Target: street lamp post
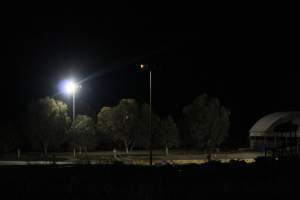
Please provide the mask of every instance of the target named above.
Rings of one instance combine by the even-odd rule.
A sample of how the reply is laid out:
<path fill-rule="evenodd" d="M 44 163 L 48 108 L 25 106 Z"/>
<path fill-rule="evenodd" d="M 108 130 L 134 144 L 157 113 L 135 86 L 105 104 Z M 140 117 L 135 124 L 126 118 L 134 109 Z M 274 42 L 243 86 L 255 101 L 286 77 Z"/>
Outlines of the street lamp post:
<path fill-rule="evenodd" d="M 64 92 L 68 94 L 72 94 L 72 101 L 73 99 L 72 108 L 72 120 L 73 124 L 75 122 L 76 114 L 75 107 L 76 91 L 79 87 L 80 89 L 80 85 L 79 85 L 75 82 L 71 80 L 67 81 L 65 81 L 63 87 Z M 76 158 L 76 150 L 74 147 L 73 152 L 73 157 Z M 81 148 L 80 150 L 80 155 L 81 153 Z"/>
<path fill-rule="evenodd" d="M 74 123 L 76 115 L 75 111 L 75 107 L 76 91 L 79 87 L 80 89 L 80 85 L 79 85 L 75 82 L 71 80 L 67 81 L 66 81 L 64 85 L 64 92 L 68 94 L 72 94 L 73 103 L 72 104 L 72 120 Z"/>
<path fill-rule="evenodd" d="M 73 123 L 75 120 L 75 114 L 76 116 L 75 109 L 75 101 L 76 93 L 76 89 L 74 89 L 73 94 L 73 104 L 72 109 L 73 107 L 73 113 L 72 111 L 73 115 L 72 114 Z"/>
<path fill-rule="evenodd" d="M 70 80 L 66 80 L 62 81 L 59 85 L 59 87 L 62 93 L 64 93 L 68 95 L 72 95 L 72 123 L 74 124 L 76 117 L 76 108 L 75 104 L 76 96 L 76 92 L 81 86 L 73 80 L 71 78 Z M 76 150 L 74 146 L 73 151 L 73 157 L 76 158 Z M 80 150 L 80 155 L 81 153 L 81 148 Z"/>
<path fill-rule="evenodd" d="M 147 65 L 143 64 L 141 64 L 140 67 L 142 70 L 146 70 L 145 69 L 149 71 L 149 130 L 150 136 L 149 153 L 149 160 L 150 166 L 152 166 L 153 160 L 153 141 L 152 124 L 152 66 L 148 64 Z"/>
<path fill-rule="evenodd" d="M 150 148 L 150 154 L 149 159 L 151 160 L 149 160 L 151 167 L 152 165 L 152 156 L 153 158 L 152 151 L 153 136 L 152 131 L 152 71 L 153 70 L 149 69 L 149 83 L 150 81 L 149 87 L 150 93 L 149 97 L 150 97 L 149 103 L 150 109 L 149 107 L 149 112 L 150 120 L 149 118 L 150 124 L 150 145 L 149 150 Z"/>
<path fill-rule="evenodd" d="M 72 88 L 72 101 L 73 99 L 72 106 L 72 122 L 74 125 L 76 113 L 75 111 L 75 107 L 76 91 L 76 86 L 75 83 L 73 87 L 75 88 Z M 73 157 L 76 158 L 76 150 L 74 146 L 73 153 Z M 81 154 L 81 150 L 80 148 L 79 154 Z"/>

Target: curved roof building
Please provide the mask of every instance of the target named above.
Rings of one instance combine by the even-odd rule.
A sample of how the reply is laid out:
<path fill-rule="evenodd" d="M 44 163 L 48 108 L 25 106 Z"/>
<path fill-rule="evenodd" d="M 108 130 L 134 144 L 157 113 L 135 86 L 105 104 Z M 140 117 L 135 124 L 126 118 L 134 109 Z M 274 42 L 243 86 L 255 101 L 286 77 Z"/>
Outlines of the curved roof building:
<path fill-rule="evenodd" d="M 290 144 L 290 141 L 300 138 L 300 112 L 277 112 L 265 116 L 256 122 L 250 130 L 250 145 L 252 149 L 262 149 L 266 147 L 274 147 L 285 144 L 286 145 Z"/>

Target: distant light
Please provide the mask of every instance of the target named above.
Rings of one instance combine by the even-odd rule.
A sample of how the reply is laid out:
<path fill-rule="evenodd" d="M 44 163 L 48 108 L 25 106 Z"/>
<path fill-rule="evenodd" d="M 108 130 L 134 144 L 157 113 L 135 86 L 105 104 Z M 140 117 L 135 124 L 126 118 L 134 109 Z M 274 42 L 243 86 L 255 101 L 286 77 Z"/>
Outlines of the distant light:
<path fill-rule="evenodd" d="M 144 63 L 143 65 L 142 63 L 140 66 L 141 69 L 144 69 L 145 67 Z"/>

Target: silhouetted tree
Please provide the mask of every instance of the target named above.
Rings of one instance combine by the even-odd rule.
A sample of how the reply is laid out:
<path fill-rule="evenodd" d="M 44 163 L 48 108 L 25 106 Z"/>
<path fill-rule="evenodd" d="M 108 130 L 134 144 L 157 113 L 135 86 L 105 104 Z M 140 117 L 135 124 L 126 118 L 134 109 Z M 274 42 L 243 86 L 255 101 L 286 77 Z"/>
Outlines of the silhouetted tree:
<path fill-rule="evenodd" d="M 211 98 L 205 94 L 196 98 L 191 105 L 185 106 L 183 110 L 183 129 L 185 133 L 189 138 L 193 145 L 199 148 L 211 148 L 219 146 L 225 139 L 228 135 L 228 131 L 230 124 L 230 111 L 220 104 L 220 101 L 216 98 Z"/>
<path fill-rule="evenodd" d="M 162 120 L 161 121 L 161 127 L 160 125 L 161 130 L 159 131 L 158 138 L 159 144 L 165 148 L 165 154 L 168 155 L 168 149 L 173 147 L 177 147 L 179 144 L 179 132 L 176 124 L 172 116 L 168 116 L 168 117 Z"/>
<path fill-rule="evenodd" d="M 95 124 L 92 118 L 88 116 L 84 115 L 79 115 L 75 117 L 75 121 L 73 122 L 71 127 L 69 131 L 68 131 L 72 146 L 75 148 L 79 148 L 80 155 L 83 147 L 87 153 L 88 147 L 96 146 L 97 142 L 97 141 L 95 133 Z"/>
<path fill-rule="evenodd" d="M 4 152 L 4 153 L 12 151 L 16 149 L 20 146 L 21 142 L 21 138 L 18 130 L 14 124 L 10 122 L 3 122 L 2 124 L 1 122 L 0 139 L 0 152 Z"/>
<path fill-rule="evenodd" d="M 134 138 L 135 128 L 137 127 L 138 109 L 138 105 L 135 99 L 122 99 L 119 104 L 111 108 L 109 107 L 104 107 L 97 116 L 97 130 L 106 136 L 110 136 L 111 140 L 115 142 L 121 142 L 124 146 L 126 154 L 128 153 L 130 148 L 135 145 L 134 142 Z"/>
<path fill-rule="evenodd" d="M 137 101 L 134 99 L 122 99 L 117 106 L 114 107 L 113 110 L 112 116 L 113 120 L 113 132 L 116 140 L 117 140 L 123 143 L 124 145 L 125 150 L 127 154 L 129 153 L 129 149 L 136 145 L 135 143 L 136 141 L 136 128 L 138 128 L 138 109 L 139 109 Z"/>
<path fill-rule="evenodd" d="M 136 144 L 138 147 L 145 148 L 149 148 L 150 142 L 150 108 L 149 104 L 142 104 L 139 108 L 139 114 L 135 136 Z M 160 119 L 159 114 L 158 116 L 152 108 L 152 127 L 153 141 L 153 145 L 160 143 L 156 140 L 160 134 L 161 129 L 160 128 Z"/>
<path fill-rule="evenodd" d="M 113 143 L 115 140 L 113 133 L 113 118 L 112 112 L 113 114 L 113 108 L 111 107 L 103 107 L 97 115 L 96 130 L 97 137 L 99 142 L 101 143 L 105 142 L 109 143 Z"/>
<path fill-rule="evenodd" d="M 136 146 L 145 148 L 149 146 L 150 139 L 149 130 L 149 105 L 145 104 L 140 105 L 135 99 L 122 99 L 119 104 L 111 108 L 109 107 L 105 107 L 98 113 L 97 118 L 97 131 L 106 137 L 110 137 L 112 141 L 123 144 L 126 154 Z M 159 131 L 159 116 L 153 113 L 152 117 L 153 121 L 153 132 L 154 134 Z"/>
<path fill-rule="evenodd" d="M 34 148 L 42 148 L 46 156 L 49 148 L 50 147 L 56 150 L 61 146 L 61 144 L 65 142 L 66 136 L 66 132 L 69 127 L 71 121 L 68 115 L 68 107 L 64 102 L 47 97 L 45 98 L 39 99 L 36 103 L 30 106 L 29 115 L 29 137 L 30 141 Z"/>

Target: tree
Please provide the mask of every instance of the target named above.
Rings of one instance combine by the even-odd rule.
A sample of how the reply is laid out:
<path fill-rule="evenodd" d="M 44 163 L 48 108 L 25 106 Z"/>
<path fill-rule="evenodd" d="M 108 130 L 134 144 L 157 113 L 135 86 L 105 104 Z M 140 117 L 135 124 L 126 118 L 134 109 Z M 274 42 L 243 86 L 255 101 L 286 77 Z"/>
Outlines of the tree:
<path fill-rule="evenodd" d="M 10 122 L 2 123 L 1 122 L 0 140 L 0 152 L 4 152 L 4 153 L 12 151 L 20 147 L 21 140 L 20 135 L 18 130 L 14 124 Z"/>
<path fill-rule="evenodd" d="M 113 131 L 113 117 L 112 119 L 113 108 L 111 107 L 103 107 L 97 115 L 96 130 L 97 137 L 98 139 L 101 143 L 106 142 L 111 144 L 114 140 Z"/>
<path fill-rule="evenodd" d="M 138 128 L 136 129 L 137 133 L 135 134 L 135 138 L 137 146 L 144 148 L 149 148 L 150 144 L 150 108 L 149 104 L 148 104 L 143 103 L 140 107 L 139 111 L 138 124 Z M 158 116 L 152 108 L 152 136 L 153 136 L 152 140 L 152 145 L 158 144 L 159 146 L 159 137 L 161 129 L 160 128 L 160 119 L 159 114 Z"/>
<path fill-rule="evenodd" d="M 126 152 L 128 154 L 130 149 L 135 145 L 134 138 L 135 131 L 138 126 L 138 103 L 133 99 L 122 99 L 119 104 L 113 107 L 105 107 L 101 109 L 97 116 L 97 129 L 100 134 L 106 138 L 110 138 L 113 141 L 119 143 L 119 142 L 123 144 Z"/>
<path fill-rule="evenodd" d="M 168 117 L 164 119 L 161 121 L 161 125 L 159 133 L 158 138 L 160 142 L 160 145 L 165 147 L 165 154 L 168 155 L 168 148 L 177 147 L 179 143 L 179 132 L 176 124 L 172 116 L 168 116 Z"/>
<path fill-rule="evenodd" d="M 184 107 L 183 112 L 183 129 L 186 135 L 189 137 L 191 144 L 199 148 L 213 148 L 219 146 L 225 139 L 228 135 L 228 131 L 230 124 L 230 111 L 220 104 L 220 101 L 216 98 L 211 98 L 205 94 L 196 98 L 191 105 Z"/>
<path fill-rule="evenodd" d="M 76 116 L 75 120 L 72 124 L 71 128 L 68 132 L 70 135 L 71 143 L 75 149 L 77 146 L 79 149 L 80 155 L 83 147 L 87 153 L 88 147 L 94 146 L 97 142 L 95 134 L 95 125 L 93 120 L 91 117 L 84 115 L 79 115 L 77 116 Z"/>
<path fill-rule="evenodd" d="M 145 104 L 140 104 L 134 99 L 122 99 L 119 104 L 113 107 L 105 107 L 101 109 L 97 116 L 97 130 L 99 135 L 101 135 L 101 138 L 109 138 L 113 141 L 117 143 L 121 143 L 124 147 L 126 154 L 135 147 L 148 147 L 150 142 L 149 127 L 149 105 Z M 153 113 L 152 117 L 153 121 L 153 134 L 157 133 L 159 130 L 159 116 Z"/>
<path fill-rule="evenodd" d="M 136 133 L 137 133 L 136 129 L 138 129 L 139 125 L 138 120 L 139 114 L 138 116 L 139 109 L 138 102 L 134 99 L 122 99 L 119 103 L 118 105 L 113 108 L 112 117 L 112 124 L 113 126 L 111 128 L 114 135 L 114 139 L 118 141 L 121 141 L 124 145 L 125 151 L 127 155 L 129 153 L 129 149 L 132 149 L 136 144 Z"/>
<path fill-rule="evenodd" d="M 57 150 L 66 139 L 66 132 L 69 127 L 71 121 L 68 115 L 68 107 L 64 102 L 47 97 L 38 100 L 35 104 L 31 105 L 29 111 L 29 132 L 30 130 L 29 138 L 34 148 L 41 148 L 44 150 L 44 154 L 47 156 L 49 146 L 52 150 Z"/>

